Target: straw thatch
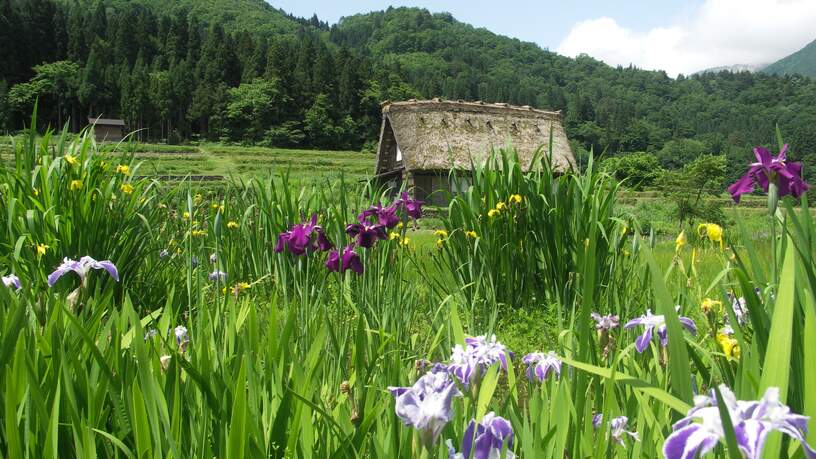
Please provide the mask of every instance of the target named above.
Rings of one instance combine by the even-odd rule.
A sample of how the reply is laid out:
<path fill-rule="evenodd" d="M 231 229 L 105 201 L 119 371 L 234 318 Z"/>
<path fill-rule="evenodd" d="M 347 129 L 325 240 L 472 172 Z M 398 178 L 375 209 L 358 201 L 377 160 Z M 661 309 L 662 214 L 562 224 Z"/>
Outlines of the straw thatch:
<path fill-rule="evenodd" d="M 575 160 L 564 130 L 560 113 L 504 104 L 491 104 L 476 102 L 451 101 L 435 99 L 428 101 L 409 101 L 383 104 L 383 119 L 377 163 L 377 174 L 387 174 L 398 169 L 408 171 L 437 171 L 455 169 L 470 169 L 472 162 L 477 165 L 486 159 L 491 149 L 503 148 L 511 145 L 516 150 L 523 168 L 528 170 L 535 154 L 540 148 L 543 155 L 547 155 L 552 131 L 552 165 L 555 170 L 562 171 L 575 166 Z M 396 157 L 397 148 L 401 154 L 401 158 Z"/>

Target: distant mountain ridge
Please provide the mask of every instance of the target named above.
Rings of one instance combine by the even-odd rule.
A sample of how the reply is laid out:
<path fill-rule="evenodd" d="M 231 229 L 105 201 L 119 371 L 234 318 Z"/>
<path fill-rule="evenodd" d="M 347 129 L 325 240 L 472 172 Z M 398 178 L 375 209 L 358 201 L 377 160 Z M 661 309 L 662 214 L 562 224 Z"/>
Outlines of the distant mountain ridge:
<path fill-rule="evenodd" d="M 816 77 L 816 40 L 798 51 L 762 69 L 762 72 L 770 74 L 799 74 L 811 77 Z"/>
<path fill-rule="evenodd" d="M 723 71 L 727 71 L 737 73 L 745 71 L 753 73 L 754 72 L 760 71 L 766 67 L 767 63 L 761 64 L 738 64 L 722 66 L 718 66 L 710 68 L 705 69 L 694 73 L 693 75 L 698 75 L 708 73 L 718 73 Z"/>

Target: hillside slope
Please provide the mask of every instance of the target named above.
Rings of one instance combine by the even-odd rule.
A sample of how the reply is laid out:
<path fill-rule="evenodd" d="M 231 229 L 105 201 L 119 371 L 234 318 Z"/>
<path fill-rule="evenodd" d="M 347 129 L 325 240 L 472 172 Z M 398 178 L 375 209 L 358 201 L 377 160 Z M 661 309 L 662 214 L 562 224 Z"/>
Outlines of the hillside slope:
<path fill-rule="evenodd" d="M 771 74 L 799 74 L 812 77 L 816 77 L 816 40 L 815 40 L 800 50 L 762 69 L 763 72 Z"/>

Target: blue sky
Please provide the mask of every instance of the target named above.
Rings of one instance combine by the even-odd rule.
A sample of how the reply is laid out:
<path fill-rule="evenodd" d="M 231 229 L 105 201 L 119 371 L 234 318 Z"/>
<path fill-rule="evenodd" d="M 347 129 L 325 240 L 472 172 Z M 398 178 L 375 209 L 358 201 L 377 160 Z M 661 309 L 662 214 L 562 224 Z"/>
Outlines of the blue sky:
<path fill-rule="evenodd" d="M 631 63 L 642 68 L 666 70 L 669 74 L 688 73 L 716 66 L 742 64 L 754 65 L 770 63 L 799 49 L 816 38 L 816 0 L 575 0 L 571 1 L 533 0 L 364 0 L 344 1 L 322 0 L 266 0 L 273 5 L 298 16 L 309 17 L 316 13 L 320 19 L 334 24 L 343 16 L 385 9 L 390 5 L 425 7 L 433 12 L 448 11 L 459 20 L 505 35 L 536 43 L 543 47 L 570 56 L 586 53 L 613 65 L 627 65 Z"/>
<path fill-rule="evenodd" d="M 445 0 L 366 0 L 344 1 L 318 0 L 268 0 L 272 5 L 301 17 L 310 17 L 316 13 L 321 20 L 335 23 L 343 16 L 385 9 L 389 6 L 413 6 L 426 8 L 433 12 L 450 11 L 458 20 L 502 34 L 537 43 L 543 47 L 554 49 L 567 35 L 574 24 L 585 19 L 604 16 L 615 17 L 622 26 L 644 31 L 664 23 L 667 18 L 687 14 L 698 1 L 663 0 L 655 1 L 636 0 L 628 1 L 619 0 L 570 2 L 546 0 Z"/>

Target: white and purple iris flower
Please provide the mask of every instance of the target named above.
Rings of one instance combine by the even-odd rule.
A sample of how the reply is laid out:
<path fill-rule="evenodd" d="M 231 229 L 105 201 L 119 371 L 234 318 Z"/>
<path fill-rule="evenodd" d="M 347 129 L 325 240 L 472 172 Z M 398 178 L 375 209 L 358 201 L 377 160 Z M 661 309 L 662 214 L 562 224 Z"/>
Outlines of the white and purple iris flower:
<path fill-rule="evenodd" d="M 105 269 L 115 281 L 119 282 L 119 275 L 116 266 L 109 260 L 98 261 L 88 256 L 84 256 L 78 261 L 66 258 L 64 258 L 63 263 L 53 272 L 49 275 L 47 280 L 50 287 L 53 287 L 61 277 L 70 272 L 75 272 L 80 278 L 82 285 L 85 285 L 87 275 L 91 269 Z"/>
<path fill-rule="evenodd" d="M 16 290 L 21 290 L 21 283 L 19 277 L 13 274 L 10 274 L 6 276 L 2 276 L 2 281 L 3 285 L 7 288 L 13 288 Z"/>
<path fill-rule="evenodd" d="M 329 254 L 325 264 L 329 271 L 342 273 L 349 269 L 358 274 L 359 275 L 363 274 L 364 268 L 361 260 L 359 254 L 357 254 L 353 245 L 344 247 L 342 256 L 338 250 L 332 250 Z"/>
<path fill-rule="evenodd" d="M 442 368 L 434 368 L 416 381 L 412 387 L 389 387 L 388 389 L 395 398 L 395 411 L 397 415 L 405 424 L 413 427 L 419 431 L 423 444 L 430 449 L 436 442 L 443 429 L 451 419 L 453 414 L 451 405 L 453 397 L 461 395 L 448 373 Z"/>
<path fill-rule="evenodd" d="M 180 345 L 189 341 L 188 329 L 184 325 L 179 325 L 173 330 L 176 340 L 177 344 Z"/>
<path fill-rule="evenodd" d="M 317 224 L 317 215 L 315 212 L 309 221 L 292 226 L 289 230 L 282 233 L 278 236 L 277 242 L 274 251 L 278 253 L 287 250 L 293 254 L 298 256 L 303 255 L 308 251 L 320 250 L 321 251 L 327 251 L 332 249 L 333 245 L 326 235 L 322 227 Z"/>
<path fill-rule="evenodd" d="M 560 377 L 562 361 L 558 357 L 556 353 L 551 351 L 546 354 L 540 352 L 530 353 L 523 357 L 522 362 L 527 365 L 526 375 L 531 382 L 537 381 L 542 382 L 547 379 L 550 374 L 554 374 L 556 377 Z"/>
<path fill-rule="evenodd" d="M 159 257 L 163 259 L 168 257 L 169 255 L 169 251 L 166 249 L 162 249 L 159 254 Z"/>
<path fill-rule="evenodd" d="M 785 144 L 777 156 L 773 157 L 770 151 L 763 147 L 754 147 L 754 153 L 758 162 L 751 163 L 748 171 L 736 182 L 727 188 L 735 202 L 739 203 L 741 195 L 753 192 L 755 186 L 758 185 L 767 193 L 769 189 L 769 183 L 777 184 L 779 198 L 789 194 L 797 198 L 807 191 L 809 187 L 802 177 L 802 164 L 797 162 L 787 162 L 786 153 L 789 145 Z"/>
<path fill-rule="evenodd" d="M 720 392 L 729 414 L 740 453 L 747 459 L 761 459 L 764 445 L 769 433 L 777 431 L 799 441 L 802 445 L 807 458 L 816 458 L 816 451 L 806 443 L 807 425 L 809 417 L 791 413 L 790 408 L 779 401 L 779 389 L 774 387 L 767 389 L 763 397 L 758 401 L 741 401 L 724 385 L 720 385 Z M 691 459 L 707 453 L 724 440 L 725 435 L 716 398 L 712 390 L 711 396 L 695 396 L 695 406 L 688 412 L 686 417 L 674 424 L 672 433 L 666 440 L 663 447 L 663 453 L 667 459 Z"/>
<path fill-rule="evenodd" d="M 653 331 L 657 328 L 657 334 L 661 344 L 664 348 L 668 344 L 667 329 L 665 323 L 665 317 L 662 315 L 653 315 L 650 310 L 647 310 L 645 315 L 635 319 L 630 320 L 624 327 L 624 329 L 630 329 L 636 326 L 643 326 L 644 330 L 642 334 L 638 336 L 635 342 L 636 349 L 639 353 L 643 353 L 648 347 L 653 335 Z M 680 323 L 693 334 L 696 334 L 697 330 L 696 326 L 692 319 L 683 316 L 679 316 Z"/>
<path fill-rule="evenodd" d="M 223 282 L 225 281 L 227 277 L 227 273 L 219 270 L 215 270 L 207 276 L 210 281 L 217 282 Z"/>
<path fill-rule="evenodd" d="M 606 330 L 608 331 L 619 326 L 619 316 L 610 314 L 605 316 L 601 316 L 598 312 L 592 312 L 591 315 L 592 319 L 596 322 L 596 330 Z"/>
<path fill-rule="evenodd" d="M 502 417 L 497 416 L 492 412 L 488 412 L 483 418 L 481 422 L 477 424 L 475 420 L 471 420 L 464 434 L 461 452 L 457 453 L 450 440 L 446 442 L 449 452 L 449 459 L 465 459 L 469 458 L 478 459 L 498 459 L 502 457 L 502 453 L 506 448 L 505 458 L 512 459 L 516 457 L 512 451 L 513 443 L 513 429 L 511 423 Z"/>
<path fill-rule="evenodd" d="M 507 371 L 508 360 L 512 359 L 513 354 L 504 345 L 497 341 L 496 336 L 492 335 L 489 339 L 484 335 L 476 337 L 466 338 L 465 348 L 457 344 L 452 350 L 450 362 L 447 366 L 449 372 L 458 378 L 461 383 L 466 387 L 475 379 L 479 378 L 482 372 L 497 362 Z"/>
<path fill-rule="evenodd" d="M 619 416 L 614 418 L 609 422 L 609 426 L 611 438 L 622 446 L 625 446 L 624 435 L 630 436 L 633 440 L 638 441 L 640 440 L 637 432 L 626 430 L 628 422 L 628 417 L 624 416 Z M 595 430 L 599 429 L 603 421 L 603 413 L 598 413 L 593 416 L 593 426 Z"/>
<path fill-rule="evenodd" d="M 731 301 L 732 310 L 740 326 L 744 325 L 747 319 L 748 315 L 748 311 L 746 301 L 744 297 L 737 297 L 729 293 L 728 296 Z"/>

